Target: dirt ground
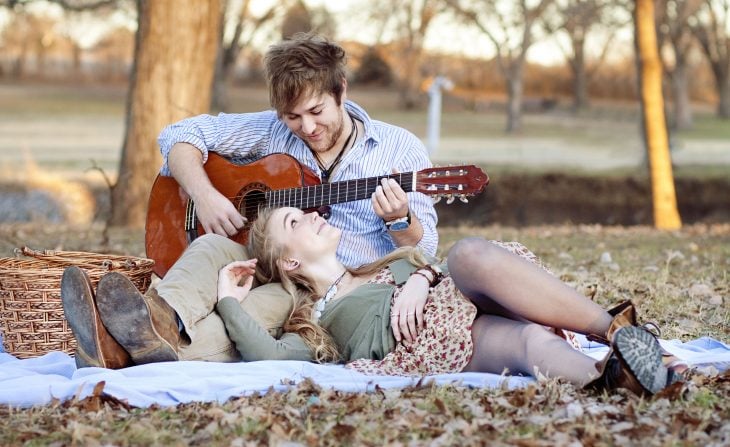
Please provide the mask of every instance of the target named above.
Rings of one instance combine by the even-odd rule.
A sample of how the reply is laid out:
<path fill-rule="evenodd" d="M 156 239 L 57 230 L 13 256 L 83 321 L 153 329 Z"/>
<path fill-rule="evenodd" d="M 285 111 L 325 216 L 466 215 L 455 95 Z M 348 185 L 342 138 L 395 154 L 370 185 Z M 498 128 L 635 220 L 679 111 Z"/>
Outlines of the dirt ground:
<path fill-rule="evenodd" d="M 449 226 L 497 224 L 515 226 L 555 224 L 652 225 L 653 220 L 650 180 L 646 175 L 623 175 L 601 176 L 580 174 L 523 172 L 499 172 L 491 175 L 490 183 L 482 194 L 469 198 L 468 204 L 457 200 L 450 204 L 444 199 L 436 205 L 441 225 Z M 39 222 L 87 224 L 105 220 L 109 213 L 109 192 L 105 185 L 95 182 L 47 178 L 45 182 L 18 183 L 0 181 L 0 223 L 27 222 Z M 730 221 L 730 176 L 693 177 L 676 177 L 675 185 L 680 214 L 684 223 L 718 223 Z"/>
<path fill-rule="evenodd" d="M 493 223 L 515 226 L 553 224 L 651 225 L 653 221 L 650 180 L 647 176 L 633 175 L 603 176 L 555 173 L 513 173 L 494 176 L 484 193 L 471 199 L 469 204 L 462 204 L 457 201 L 450 205 L 440 202 L 437 206 L 440 224 L 448 226 L 461 224 L 482 225 Z M 730 177 L 708 178 L 678 177 L 675 181 L 679 211 L 684 223 L 713 223 L 730 221 Z"/>

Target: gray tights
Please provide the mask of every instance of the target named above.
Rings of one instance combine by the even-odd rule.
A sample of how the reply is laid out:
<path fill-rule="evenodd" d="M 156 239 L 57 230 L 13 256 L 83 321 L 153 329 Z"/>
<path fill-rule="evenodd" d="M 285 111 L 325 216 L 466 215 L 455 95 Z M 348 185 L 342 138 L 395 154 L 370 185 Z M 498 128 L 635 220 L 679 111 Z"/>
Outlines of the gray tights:
<path fill-rule="evenodd" d="M 601 307 L 532 263 L 481 238 L 467 238 L 456 243 L 447 256 L 450 274 L 462 294 L 472 300 L 483 314 L 474 322 L 473 335 L 475 343 L 474 357 L 466 370 L 500 373 L 506 368 L 513 372 L 533 374 L 535 367 L 546 376 L 560 376 L 582 386 L 596 373 L 595 360 L 575 350 L 566 342 L 542 326 L 549 326 L 587 334 L 605 334 L 613 318 Z"/>

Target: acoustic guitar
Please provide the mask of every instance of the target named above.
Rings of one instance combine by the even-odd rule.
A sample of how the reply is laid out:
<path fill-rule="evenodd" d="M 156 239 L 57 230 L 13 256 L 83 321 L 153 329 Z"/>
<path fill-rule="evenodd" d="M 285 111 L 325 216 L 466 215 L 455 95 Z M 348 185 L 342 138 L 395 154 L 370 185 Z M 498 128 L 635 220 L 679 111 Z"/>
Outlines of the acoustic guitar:
<path fill-rule="evenodd" d="M 439 199 L 446 197 L 449 204 L 458 198 L 466 202 L 466 197 L 482 192 L 489 181 L 488 175 L 480 168 L 472 165 L 428 168 L 417 172 L 409 172 L 322 184 L 317 175 L 288 154 L 272 154 L 247 165 L 237 165 L 214 153 L 210 153 L 204 168 L 214 187 L 230 200 L 247 220 L 246 225 L 231 239 L 242 244 L 246 243 L 251 223 L 256 219 L 260 207 L 273 207 L 286 206 L 309 210 L 317 210 L 329 205 L 364 199 L 369 199 L 383 178 L 394 178 L 406 192 L 417 191 Z M 145 247 L 147 257 L 155 261 L 153 271 L 162 278 L 191 242 L 205 232 L 196 217 L 195 204 L 172 177 L 158 175 L 151 190 L 146 225 Z"/>

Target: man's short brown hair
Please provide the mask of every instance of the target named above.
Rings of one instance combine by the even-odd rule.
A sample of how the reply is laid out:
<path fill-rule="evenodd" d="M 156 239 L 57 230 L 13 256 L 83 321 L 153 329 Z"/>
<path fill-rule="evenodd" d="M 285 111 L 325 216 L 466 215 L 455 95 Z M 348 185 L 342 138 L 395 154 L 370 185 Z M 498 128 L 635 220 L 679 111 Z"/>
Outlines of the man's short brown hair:
<path fill-rule="evenodd" d="M 267 81 L 268 81 L 270 102 L 280 116 L 291 110 L 300 99 L 305 95 L 328 93 L 333 95 L 339 106 L 344 88 L 346 55 L 344 49 L 338 45 L 318 35 L 298 33 L 291 38 L 271 47 L 266 54 L 264 61 Z"/>

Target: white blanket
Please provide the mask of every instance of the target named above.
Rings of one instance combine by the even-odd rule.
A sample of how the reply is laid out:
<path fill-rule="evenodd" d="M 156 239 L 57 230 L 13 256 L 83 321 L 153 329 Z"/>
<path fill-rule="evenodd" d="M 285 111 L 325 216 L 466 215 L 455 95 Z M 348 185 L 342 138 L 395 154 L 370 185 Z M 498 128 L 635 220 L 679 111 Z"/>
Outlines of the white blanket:
<path fill-rule="evenodd" d="M 307 377 L 321 386 L 344 391 L 359 392 L 372 391 L 376 385 L 382 388 L 401 388 L 417 384 L 420 379 L 394 376 L 367 376 L 347 369 L 340 365 L 321 365 L 296 361 L 267 361 L 243 363 L 222 363 L 187 361 L 162 363 L 134 366 L 120 370 L 111 370 L 100 368 L 76 368 L 73 358 L 63 352 L 51 352 L 41 357 L 21 360 L 5 353 L 0 353 L 0 404 L 24 407 L 49 404 L 53 399 L 65 400 L 89 396 L 98 382 L 105 381 L 104 392 L 137 407 L 146 407 L 151 405 L 170 406 L 190 402 L 224 402 L 232 397 L 267 391 L 271 389 L 285 391 Z M 730 367 L 730 346 L 709 337 L 686 342 L 660 340 L 663 346 L 692 366 L 723 371 Z M 531 377 L 502 376 L 485 373 L 460 373 L 431 376 L 424 379 L 439 384 L 453 384 L 476 387 L 521 387 L 533 382 Z M 584 340 L 584 349 L 591 357 L 602 358 L 608 348 Z"/>

